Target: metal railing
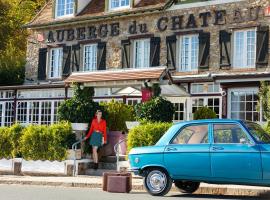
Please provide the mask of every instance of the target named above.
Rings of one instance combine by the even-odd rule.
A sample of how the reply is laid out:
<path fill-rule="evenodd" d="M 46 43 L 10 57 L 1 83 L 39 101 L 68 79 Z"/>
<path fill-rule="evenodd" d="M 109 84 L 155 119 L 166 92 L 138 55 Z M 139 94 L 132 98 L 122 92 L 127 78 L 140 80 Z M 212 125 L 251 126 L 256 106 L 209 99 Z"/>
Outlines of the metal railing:
<path fill-rule="evenodd" d="M 76 152 L 78 144 L 81 144 L 83 140 L 82 138 L 80 141 L 78 141 L 72 145 L 72 149 L 74 152 L 73 168 L 73 176 L 76 176 L 77 174 L 76 158 Z"/>
<path fill-rule="evenodd" d="M 115 143 L 114 150 L 116 154 L 117 160 L 117 172 L 120 172 L 119 158 L 120 156 L 119 151 L 119 147 L 122 143 L 126 141 L 126 139 L 122 139 L 124 140 L 120 140 L 116 145 Z"/>

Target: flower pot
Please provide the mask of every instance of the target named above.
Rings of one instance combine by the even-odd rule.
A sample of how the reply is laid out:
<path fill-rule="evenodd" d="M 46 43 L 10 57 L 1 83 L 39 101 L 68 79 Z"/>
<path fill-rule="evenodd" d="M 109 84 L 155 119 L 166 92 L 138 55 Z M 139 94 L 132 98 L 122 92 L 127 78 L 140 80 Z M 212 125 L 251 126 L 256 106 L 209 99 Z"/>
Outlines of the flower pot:
<path fill-rule="evenodd" d="M 125 122 L 128 130 L 129 130 L 139 125 L 141 123 L 138 121 L 127 121 Z"/>
<path fill-rule="evenodd" d="M 73 157 L 76 156 L 76 160 L 80 160 L 82 157 L 82 153 L 81 149 L 79 149 L 74 152 L 74 150 L 70 149 L 68 150 L 67 151 L 67 160 L 72 160 L 75 158 Z M 75 155 L 73 154 L 75 153 Z"/>
<path fill-rule="evenodd" d="M 88 123 L 73 123 L 71 124 L 72 126 L 73 131 L 86 131 L 88 128 Z"/>

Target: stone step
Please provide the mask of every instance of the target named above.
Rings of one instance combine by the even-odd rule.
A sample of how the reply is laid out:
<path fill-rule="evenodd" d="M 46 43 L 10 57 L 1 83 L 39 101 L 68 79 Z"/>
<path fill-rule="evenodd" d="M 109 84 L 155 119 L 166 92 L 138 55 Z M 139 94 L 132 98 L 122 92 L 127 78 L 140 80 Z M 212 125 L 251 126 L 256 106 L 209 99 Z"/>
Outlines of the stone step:
<path fill-rule="evenodd" d="M 116 172 L 116 170 L 112 170 L 102 169 L 93 170 L 95 169 L 87 169 L 85 173 L 85 175 L 92 176 L 102 176 L 104 172 Z"/>
<path fill-rule="evenodd" d="M 100 161 L 102 162 L 111 163 L 115 163 L 117 161 L 117 157 L 115 156 L 105 156 L 107 157 L 102 157 Z M 119 156 L 119 161 L 126 161 L 126 156 L 121 156 L 123 155 Z"/>
<path fill-rule="evenodd" d="M 116 161 L 115 163 L 99 162 L 99 166 L 98 167 L 99 169 L 110 170 L 115 170 L 117 169 L 117 165 Z M 119 164 L 121 170 L 125 170 L 129 168 L 129 162 L 127 161 L 120 161 Z M 91 162 L 91 163 L 88 164 L 88 168 L 91 169 L 93 169 L 94 165 L 95 164 Z"/>

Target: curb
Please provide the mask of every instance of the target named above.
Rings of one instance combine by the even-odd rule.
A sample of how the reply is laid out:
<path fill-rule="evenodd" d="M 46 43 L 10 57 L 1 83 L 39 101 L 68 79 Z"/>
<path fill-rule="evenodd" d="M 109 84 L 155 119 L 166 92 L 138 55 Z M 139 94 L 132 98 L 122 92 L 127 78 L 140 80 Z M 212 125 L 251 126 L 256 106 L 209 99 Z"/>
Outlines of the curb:
<path fill-rule="evenodd" d="M 214 185 L 202 184 L 202 186 L 193 194 L 208 195 L 221 195 L 244 196 L 257 196 L 270 197 L 270 188 L 262 187 L 243 186 L 229 185 Z M 72 181 L 70 182 L 65 182 L 61 181 L 57 182 L 46 181 L 30 180 L 2 180 L 4 179 L 0 180 L 0 184 L 15 185 L 26 185 L 39 186 L 70 187 L 78 187 L 83 188 L 98 189 L 102 189 L 102 184 L 100 183 L 85 183 Z M 139 191 L 145 191 L 144 186 L 141 184 L 133 184 L 132 189 L 132 190 Z M 173 186 L 171 191 L 174 192 L 178 192 L 177 188 Z"/>

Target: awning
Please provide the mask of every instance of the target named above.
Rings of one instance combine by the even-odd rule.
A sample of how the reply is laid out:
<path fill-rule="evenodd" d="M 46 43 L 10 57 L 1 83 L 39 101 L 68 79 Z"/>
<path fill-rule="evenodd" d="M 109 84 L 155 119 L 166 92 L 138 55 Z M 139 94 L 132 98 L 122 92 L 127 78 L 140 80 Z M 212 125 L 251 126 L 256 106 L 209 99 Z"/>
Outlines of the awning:
<path fill-rule="evenodd" d="M 170 79 L 169 72 L 166 67 L 152 67 L 154 68 L 138 69 L 113 70 L 100 71 L 90 72 L 84 72 L 72 73 L 65 81 L 66 84 L 78 83 L 82 83 L 86 86 L 98 87 L 119 86 L 126 86 L 141 85 L 146 82 L 156 83 L 160 83 L 166 79 L 166 80 Z"/>

